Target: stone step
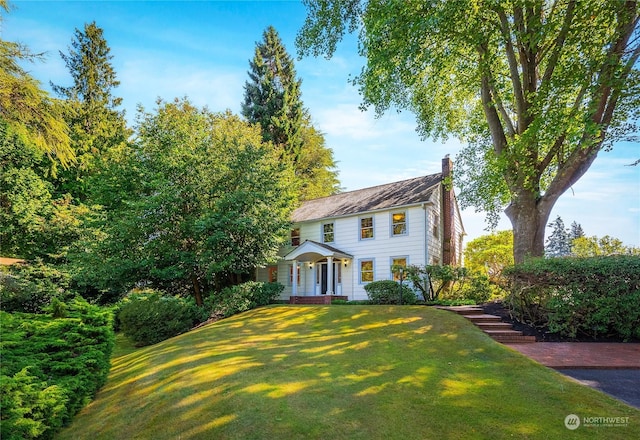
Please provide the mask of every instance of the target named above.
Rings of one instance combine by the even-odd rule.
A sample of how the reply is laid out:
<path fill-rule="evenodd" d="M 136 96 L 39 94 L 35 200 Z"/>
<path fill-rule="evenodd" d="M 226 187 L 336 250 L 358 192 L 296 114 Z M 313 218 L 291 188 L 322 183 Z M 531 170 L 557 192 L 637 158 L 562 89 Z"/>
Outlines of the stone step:
<path fill-rule="evenodd" d="M 486 333 L 491 336 L 522 336 L 522 332 L 516 330 L 510 329 L 502 329 L 498 330 L 482 330 Z"/>
<path fill-rule="evenodd" d="M 455 308 L 451 310 L 463 316 L 473 315 L 477 315 L 484 314 L 484 312 L 482 308 L 476 307 L 462 307 L 458 308 Z"/>
<path fill-rule="evenodd" d="M 474 322 L 475 325 L 484 330 L 493 330 L 508 329 L 512 329 L 512 325 L 510 323 L 504 322 Z"/>
<path fill-rule="evenodd" d="M 503 343 L 536 343 L 536 336 L 514 335 L 510 336 L 506 335 L 501 336 L 497 335 L 491 337 L 498 342 Z"/>
<path fill-rule="evenodd" d="M 471 315 L 465 315 L 465 317 L 474 323 L 487 322 L 493 322 L 500 323 L 502 319 L 498 316 L 485 314 L 473 314 Z"/>

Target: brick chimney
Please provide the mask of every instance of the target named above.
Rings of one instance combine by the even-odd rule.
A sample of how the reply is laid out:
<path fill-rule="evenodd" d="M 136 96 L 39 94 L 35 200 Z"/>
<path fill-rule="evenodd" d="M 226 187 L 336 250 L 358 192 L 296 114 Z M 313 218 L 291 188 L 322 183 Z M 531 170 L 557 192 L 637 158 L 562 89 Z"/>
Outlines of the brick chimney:
<path fill-rule="evenodd" d="M 443 224 L 442 245 L 442 265 L 457 265 L 454 216 L 455 212 L 454 204 L 453 175 L 452 177 L 453 163 L 447 154 L 442 160 L 442 187 L 441 215 Z"/>

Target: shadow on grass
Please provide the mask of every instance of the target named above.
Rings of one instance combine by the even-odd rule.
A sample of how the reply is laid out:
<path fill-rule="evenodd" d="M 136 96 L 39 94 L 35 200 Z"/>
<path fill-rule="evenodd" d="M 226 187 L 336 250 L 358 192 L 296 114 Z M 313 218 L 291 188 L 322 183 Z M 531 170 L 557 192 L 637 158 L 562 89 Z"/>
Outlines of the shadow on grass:
<path fill-rule="evenodd" d="M 562 422 L 567 414 L 634 416 L 640 425 L 640 412 L 574 383 L 493 341 L 460 316 L 424 307 L 364 306 L 275 306 L 254 310 L 114 359 L 109 381 L 95 401 L 76 418 L 73 425 L 62 433 L 61 438 L 247 439 L 300 438 L 336 439 L 511 438 L 560 438 L 569 434 Z M 586 438 L 594 431 L 586 431 Z"/>

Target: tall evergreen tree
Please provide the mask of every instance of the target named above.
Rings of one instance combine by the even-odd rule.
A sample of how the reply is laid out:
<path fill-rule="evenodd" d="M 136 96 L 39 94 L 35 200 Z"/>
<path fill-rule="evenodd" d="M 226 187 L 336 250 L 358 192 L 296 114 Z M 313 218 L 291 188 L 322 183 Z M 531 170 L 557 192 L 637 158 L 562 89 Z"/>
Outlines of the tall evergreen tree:
<path fill-rule="evenodd" d="M 104 37 L 102 29 L 93 22 L 85 25 L 83 30 L 75 29 L 75 35 L 67 54 L 59 52 L 72 77 L 73 85 L 66 87 L 52 84 L 54 91 L 61 97 L 67 100 L 68 105 L 65 118 L 71 130 L 70 136 L 78 161 L 77 166 L 60 177 L 60 191 L 69 193 L 81 201 L 87 201 L 90 196 L 92 178 L 104 171 L 106 159 L 111 150 L 117 148 L 125 143 L 130 133 L 126 126 L 124 111 L 119 109 L 122 99 L 113 95 L 113 91 L 119 84 L 111 62 L 113 57 L 110 53 L 110 49 Z M 94 192 L 94 203 L 101 203 L 101 197 Z"/>
<path fill-rule="evenodd" d="M 242 114 L 250 123 L 260 123 L 264 139 L 283 149 L 285 155 L 295 164 L 300 158 L 302 146 L 300 130 L 303 122 L 304 110 L 301 98 L 301 80 L 296 77 L 293 60 L 286 50 L 277 32 L 273 27 L 269 26 L 263 33 L 263 42 L 256 44 L 254 59 L 250 63 L 249 80 L 245 84 L 244 102 L 242 106 Z"/>
<path fill-rule="evenodd" d="M 556 220 L 555 220 L 547 226 L 553 229 L 551 235 L 548 237 L 545 248 L 545 255 L 548 257 L 564 257 L 571 254 L 571 250 L 569 238 L 569 235 L 560 216 L 557 216 Z"/>
<path fill-rule="evenodd" d="M 575 221 L 573 221 L 569 232 L 569 240 L 572 241 L 578 238 L 586 236 L 585 235 L 584 231 L 581 225 Z"/>
<path fill-rule="evenodd" d="M 264 141 L 272 142 L 281 152 L 282 158 L 287 160 L 293 167 L 298 183 L 300 200 L 330 195 L 339 191 L 339 182 L 332 150 L 326 147 L 323 135 L 312 126 L 308 112 L 304 107 L 301 97 L 301 80 L 297 78 L 293 60 L 286 50 L 276 30 L 270 26 L 263 32 L 263 41 L 257 43 L 254 57 L 250 62 L 249 80 L 245 84 L 244 102 L 242 104 L 242 115 L 251 123 L 260 123 Z"/>

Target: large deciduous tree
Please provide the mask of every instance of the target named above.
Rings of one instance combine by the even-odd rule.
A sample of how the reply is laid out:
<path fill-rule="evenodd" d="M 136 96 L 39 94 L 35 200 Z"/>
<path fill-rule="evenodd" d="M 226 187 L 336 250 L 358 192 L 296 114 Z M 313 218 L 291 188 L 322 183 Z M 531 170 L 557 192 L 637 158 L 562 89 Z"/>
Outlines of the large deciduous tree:
<path fill-rule="evenodd" d="M 638 33 L 638 2 L 630 0 L 554 0 L 460 0 L 427 2 L 420 0 L 307 0 L 308 17 L 296 41 L 301 54 L 331 55 L 345 32 L 359 30 L 361 56 L 366 57 L 366 65 L 355 81 L 360 87 L 365 106 L 373 105 L 379 114 L 393 106 L 414 111 L 417 116 L 419 133 L 436 137 L 457 136 L 468 143 L 458 157 L 460 199 L 463 206 L 475 206 L 487 212 L 489 220 L 495 221 L 502 208 L 513 225 L 515 262 L 520 262 L 530 256 L 542 256 L 544 251 L 544 233 L 552 208 L 560 196 L 583 176 L 601 150 L 611 146 L 611 142 L 634 131 L 640 111 L 640 76 L 636 63 L 640 54 L 640 39 Z"/>
<path fill-rule="evenodd" d="M 289 229 L 290 217 L 295 201 L 292 189 L 293 177 L 289 167 L 280 164 L 278 154 L 263 141 L 259 129 L 230 114 L 215 114 L 205 109 L 199 109 L 186 100 L 177 100 L 170 103 L 160 102 L 156 113 L 139 113 L 134 155 L 129 155 L 130 167 L 138 170 L 136 190 L 108 224 L 100 242 L 86 244 L 87 249 L 76 256 L 83 267 L 102 261 L 100 265 L 77 277 L 85 286 L 93 286 L 111 296 L 119 292 L 108 291 L 114 286 L 122 290 L 142 281 L 175 292 L 190 291 L 201 305 L 203 293 L 211 288 L 238 282 L 240 276 L 251 272 L 255 267 L 272 262 Z"/>
<path fill-rule="evenodd" d="M 499 283 L 503 269 L 514 264 L 513 253 L 513 235 L 512 231 L 504 230 L 481 236 L 469 242 L 465 249 L 465 267 L 474 272 L 486 273 L 490 280 L 495 283 Z"/>
<path fill-rule="evenodd" d="M 245 83 L 244 101 L 242 105 L 242 114 L 249 122 L 260 125 L 264 141 L 270 142 L 281 152 L 282 158 L 293 167 L 298 182 L 300 199 L 306 199 L 325 196 L 335 193 L 340 189 L 332 150 L 325 146 L 323 135 L 312 126 L 308 112 L 304 107 L 301 97 L 301 80 L 297 77 L 293 60 L 286 50 L 276 30 L 270 26 L 263 32 L 263 41 L 257 43 L 254 57 L 250 62 L 249 80 Z"/>

